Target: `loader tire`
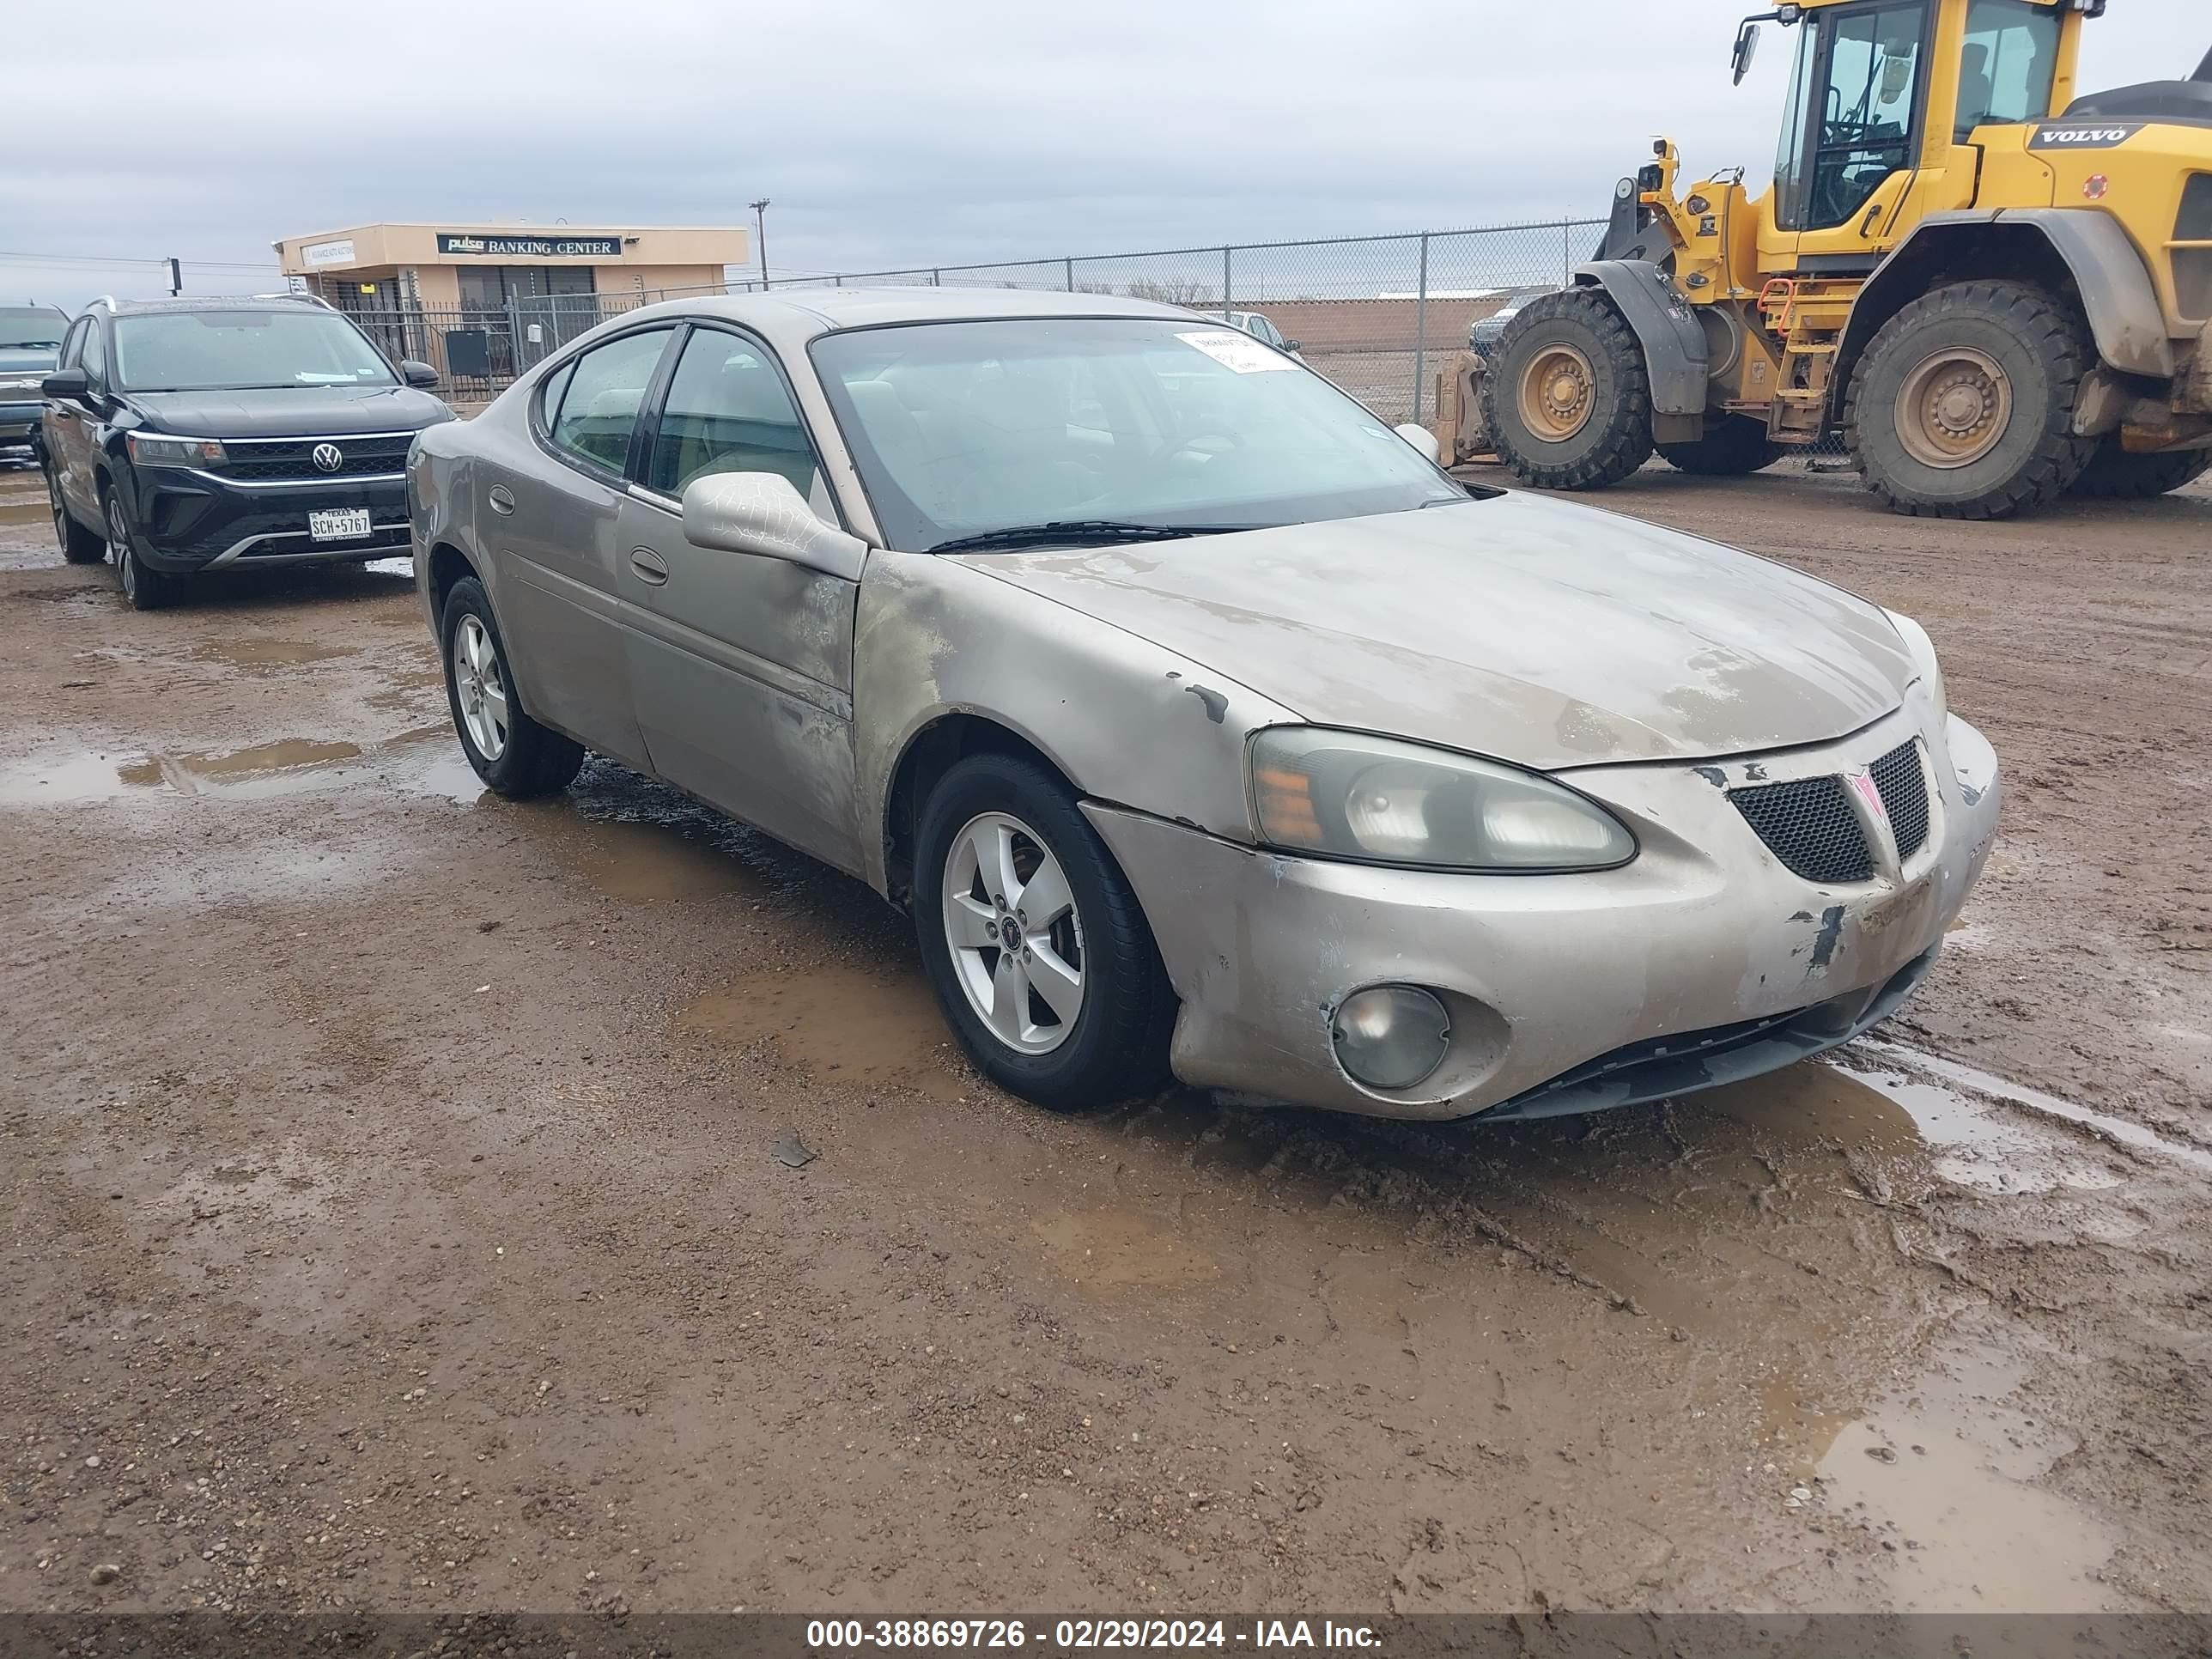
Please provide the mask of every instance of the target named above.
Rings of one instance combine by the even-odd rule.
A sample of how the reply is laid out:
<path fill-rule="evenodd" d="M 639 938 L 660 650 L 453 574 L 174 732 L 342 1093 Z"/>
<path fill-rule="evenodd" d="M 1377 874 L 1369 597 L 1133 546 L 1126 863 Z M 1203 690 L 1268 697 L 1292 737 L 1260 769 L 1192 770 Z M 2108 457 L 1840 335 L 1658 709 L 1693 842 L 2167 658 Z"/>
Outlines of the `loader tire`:
<path fill-rule="evenodd" d="M 2182 488 L 2212 469 L 2212 449 L 2143 454 L 2131 453 L 2123 448 L 2117 435 L 2106 436 L 2071 487 L 2071 493 L 2085 497 L 2124 500 L 2148 499 Z"/>
<path fill-rule="evenodd" d="M 1484 422 L 1501 462 L 1524 484 L 1547 489 L 1590 489 L 1611 485 L 1637 471 L 1653 453 L 1652 421 L 1648 369 L 1639 343 L 1613 302 L 1600 289 L 1581 288 L 1545 295 L 1527 305 L 1507 328 L 1481 380 Z"/>
<path fill-rule="evenodd" d="M 1658 453 L 1674 468 L 1690 475 L 1715 477 L 1741 476 L 1760 471 L 1782 458 L 1785 448 L 1770 440 L 1765 422 L 1745 416 L 1725 416 L 1711 426 L 1704 438 L 1688 442 L 1657 444 Z"/>
<path fill-rule="evenodd" d="M 2002 519 L 2049 504 L 2078 479 L 2095 451 L 2097 440 L 2074 434 L 2072 422 L 2081 385 L 2096 360 L 2078 310 L 2035 286 L 2008 281 L 1971 281 L 1938 288 L 1904 307 L 1878 330 L 1852 374 L 1843 416 L 1845 443 L 1865 484 L 1897 513 L 1972 520 Z"/>

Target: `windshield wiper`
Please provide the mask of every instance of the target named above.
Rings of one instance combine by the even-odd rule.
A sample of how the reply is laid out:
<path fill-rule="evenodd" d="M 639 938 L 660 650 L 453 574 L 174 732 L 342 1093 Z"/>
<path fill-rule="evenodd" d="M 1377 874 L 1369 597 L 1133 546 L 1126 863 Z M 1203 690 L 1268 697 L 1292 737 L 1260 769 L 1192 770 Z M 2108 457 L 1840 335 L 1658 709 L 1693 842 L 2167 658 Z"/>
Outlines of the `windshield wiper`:
<path fill-rule="evenodd" d="M 1009 550 L 1048 544 L 1109 544 L 1170 540 L 1194 537 L 1238 532 L 1267 527 L 1257 525 L 1169 526 L 1094 519 L 1012 526 L 952 538 L 928 548 L 930 553 L 975 550 Z"/>

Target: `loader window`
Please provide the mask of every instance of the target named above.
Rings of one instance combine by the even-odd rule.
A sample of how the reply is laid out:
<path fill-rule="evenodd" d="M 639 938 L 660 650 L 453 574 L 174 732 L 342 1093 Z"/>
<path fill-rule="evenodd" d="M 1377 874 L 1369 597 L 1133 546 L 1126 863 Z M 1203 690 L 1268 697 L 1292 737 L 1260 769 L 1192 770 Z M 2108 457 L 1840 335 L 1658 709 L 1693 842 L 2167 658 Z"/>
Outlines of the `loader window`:
<path fill-rule="evenodd" d="M 1927 18 L 1926 0 L 1904 2 L 1828 15 L 1835 21 L 1822 41 L 1822 64 L 1809 90 L 1814 102 L 1805 118 L 1811 130 L 1810 163 L 1797 222 L 1784 228 L 1811 230 L 1837 227 L 1850 222 L 1891 173 L 1911 167 L 1922 93 Z"/>
<path fill-rule="evenodd" d="M 1964 142 L 1977 125 L 2015 124 L 2039 119 L 2050 115 L 2061 21 L 2053 9 L 2024 0 L 1973 0 L 1967 15 L 1954 138 Z"/>

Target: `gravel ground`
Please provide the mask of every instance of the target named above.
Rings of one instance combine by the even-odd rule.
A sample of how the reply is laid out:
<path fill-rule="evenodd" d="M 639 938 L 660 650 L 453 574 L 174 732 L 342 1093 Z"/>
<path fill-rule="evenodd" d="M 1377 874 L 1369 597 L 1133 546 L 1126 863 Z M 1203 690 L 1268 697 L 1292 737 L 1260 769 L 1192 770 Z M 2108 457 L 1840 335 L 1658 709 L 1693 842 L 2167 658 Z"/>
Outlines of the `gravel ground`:
<path fill-rule="evenodd" d="M 2212 1608 L 2212 1322 L 2205 1176 L 2212 1171 L 2212 495 L 1969 526 L 1885 517 L 1844 480 L 1794 473 L 1719 484 L 1651 470 L 1605 504 L 1753 547 L 1921 616 L 1946 655 L 1953 704 L 1990 732 L 2009 769 L 2004 842 L 1927 988 L 1881 1038 L 1747 1086 L 1577 1121 L 1419 1128 L 1219 1106 L 1182 1093 L 1104 1115 L 1054 1119 L 1000 1096 L 960 1066 L 921 985 L 906 925 L 856 884 L 598 763 L 563 800 L 518 807 L 480 793 L 449 734 L 432 644 L 399 573 L 245 578 L 177 612 L 128 611 L 106 568 L 58 562 L 34 474 L 0 475 L 0 1610 L 790 1611 Z"/>

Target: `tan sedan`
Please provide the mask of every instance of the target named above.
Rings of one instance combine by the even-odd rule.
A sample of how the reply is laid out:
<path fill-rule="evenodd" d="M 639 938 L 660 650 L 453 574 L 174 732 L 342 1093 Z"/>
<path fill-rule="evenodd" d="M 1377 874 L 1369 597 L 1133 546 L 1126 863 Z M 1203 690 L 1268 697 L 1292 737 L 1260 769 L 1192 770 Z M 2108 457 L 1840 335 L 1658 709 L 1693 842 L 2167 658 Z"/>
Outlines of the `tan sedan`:
<path fill-rule="evenodd" d="M 909 911 L 946 1018 L 985 1073 L 1041 1104 L 1074 1107 L 1182 1080 L 1267 1098 L 1410 1118 L 1529 1115 L 1644 1101 L 1771 1068 L 1843 1041 L 1894 1009 L 1925 972 L 1989 853 L 1997 811 L 1996 757 L 1978 733 L 1949 713 L 1928 635 L 1905 617 L 1749 555 L 1579 507 L 1462 484 L 1437 469 L 1418 429 L 1392 429 L 1304 365 L 1213 317 L 1109 296 L 927 289 L 821 290 L 680 302 L 631 312 L 573 343 L 471 421 L 426 431 L 409 465 L 416 567 L 467 757 L 493 788 L 519 797 L 565 788 L 587 749 L 662 779 L 862 879 Z"/>

